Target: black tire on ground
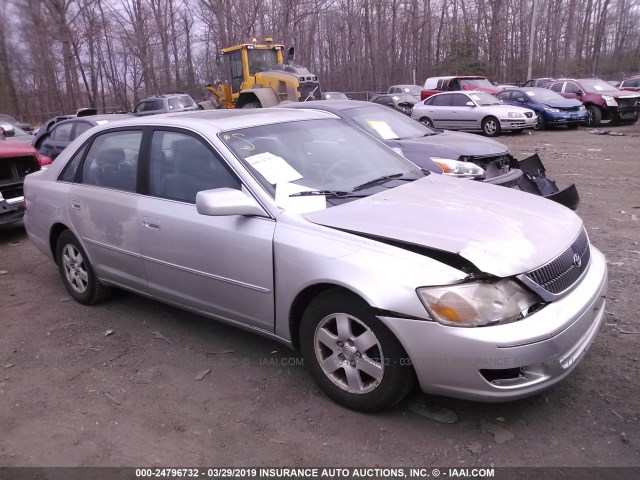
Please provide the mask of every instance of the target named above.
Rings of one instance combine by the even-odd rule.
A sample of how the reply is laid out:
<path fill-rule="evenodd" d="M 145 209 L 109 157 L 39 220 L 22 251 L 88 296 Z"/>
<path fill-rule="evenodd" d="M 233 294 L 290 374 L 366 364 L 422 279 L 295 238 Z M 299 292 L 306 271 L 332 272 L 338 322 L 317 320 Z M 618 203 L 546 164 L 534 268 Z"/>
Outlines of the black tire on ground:
<path fill-rule="evenodd" d="M 427 117 L 421 117 L 419 121 L 425 125 L 429 127 L 434 128 L 434 127 L 433 123 L 431 119 Z"/>
<path fill-rule="evenodd" d="M 99 282 L 83 248 L 70 230 L 64 230 L 59 237 L 56 246 L 56 258 L 60 274 L 67 290 L 74 299 L 80 303 L 88 305 L 94 304 L 102 301 L 109 297 L 111 293 L 111 288 L 106 286 Z"/>
<path fill-rule="evenodd" d="M 322 293 L 308 306 L 301 319 L 299 343 L 306 364 L 319 387 L 330 397 L 346 407 L 363 412 L 375 412 L 392 407 L 404 398 L 415 385 L 415 374 L 406 353 L 398 340 L 391 332 L 372 312 L 369 306 L 357 296 L 333 288 Z"/>
<path fill-rule="evenodd" d="M 543 116 L 539 113 L 537 116 L 537 121 L 534 127 L 534 129 L 539 131 L 544 130 L 548 127 L 547 126 Z"/>
<path fill-rule="evenodd" d="M 590 127 L 596 127 L 601 124 L 602 116 L 602 112 L 600 108 L 593 105 L 587 107 L 589 114 L 587 124 Z"/>
<path fill-rule="evenodd" d="M 493 117 L 494 116 L 490 116 L 483 119 L 482 124 L 482 130 L 485 135 L 489 137 L 498 137 L 501 133 L 501 128 L 500 123 L 497 118 Z"/>

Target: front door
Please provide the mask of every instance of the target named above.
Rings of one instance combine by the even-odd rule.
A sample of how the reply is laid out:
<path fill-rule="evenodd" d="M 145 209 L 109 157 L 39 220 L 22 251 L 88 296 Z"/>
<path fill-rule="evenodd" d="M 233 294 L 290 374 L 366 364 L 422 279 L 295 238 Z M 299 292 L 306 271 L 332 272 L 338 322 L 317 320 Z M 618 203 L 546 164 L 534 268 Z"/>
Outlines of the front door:
<path fill-rule="evenodd" d="M 158 129 L 153 132 L 149 158 L 149 195 L 141 198 L 138 207 L 138 226 L 150 292 L 180 305 L 272 332 L 274 328 L 273 238 L 276 222 L 270 218 L 233 215 L 227 216 L 208 216 L 199 214 L 196 209 L 195 198 L 198 191 L 220 188 L 243 188 L 241 182 L 220 156 L 199 137 L 188 132 Z"/>

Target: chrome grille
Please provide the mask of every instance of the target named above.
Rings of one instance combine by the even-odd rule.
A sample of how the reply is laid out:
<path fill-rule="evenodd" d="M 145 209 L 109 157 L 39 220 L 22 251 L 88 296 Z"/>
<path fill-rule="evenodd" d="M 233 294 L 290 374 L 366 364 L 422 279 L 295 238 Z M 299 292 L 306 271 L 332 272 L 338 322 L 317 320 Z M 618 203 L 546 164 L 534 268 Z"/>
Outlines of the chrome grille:
<path fill-rule="evenodd" d="M 589 242 L 586 233 L 583 228 L 580 234 L 570 247 L 557 257 L 548 263 L 537 269 L 527 273 L 526 277 L 539 287 L 555 296 L 558 295 L 572 287 L 582 275 L 589 263 L 590 257 L 590 251 Z"/>

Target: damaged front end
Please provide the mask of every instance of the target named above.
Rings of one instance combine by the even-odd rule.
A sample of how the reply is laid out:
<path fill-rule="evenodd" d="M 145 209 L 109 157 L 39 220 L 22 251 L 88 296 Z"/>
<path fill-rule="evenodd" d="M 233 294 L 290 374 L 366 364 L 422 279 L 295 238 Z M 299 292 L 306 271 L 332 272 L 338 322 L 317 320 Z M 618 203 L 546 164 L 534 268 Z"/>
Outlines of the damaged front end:
<path fill-rule="evenodd" d="M 535 154 L 525 159 L 518 161 L 518 168 L 524 173 L 518 182 L 518 188 L 523 191 L 530 193 L 537 194 L 563 205 L 573 210 L 576 210 L 580 202 L 579 194 L 574 183 L 561 190 L 558 188 L 555 181 L 547 178 L 544 166 L 538 155 Z"/>
<path fill-rule="evenodd" d="M 23 185 L 25 176 L 39 169 L 39 165 L 35 156 L 26 155 L 4 158 L 0 154 L 0 225 L 6 224 L 21 220 L 24 213 L 24 200 Z"/>
<path fill-rule="evenodd" d="M 581 201 L 574 183 L 561 190 L 557 187 L 556 182 L 546 177 L 546 170 L 539 156 L 535 154 L 523 160 L 518 160 L 508 154 L 499 156 L 477 157 L 479 156 L 460 157 L 461 161 L 470 162 L 484 169 L 484 182 L 515 189 L 541 196 L 561 204 L 575 211 Z"/>

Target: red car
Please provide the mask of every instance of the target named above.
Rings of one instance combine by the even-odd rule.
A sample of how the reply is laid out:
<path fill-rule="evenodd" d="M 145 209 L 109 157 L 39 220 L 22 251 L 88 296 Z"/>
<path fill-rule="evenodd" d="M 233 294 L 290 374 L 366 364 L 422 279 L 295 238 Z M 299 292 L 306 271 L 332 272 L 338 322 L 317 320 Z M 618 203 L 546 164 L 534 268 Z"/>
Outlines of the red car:
<path fill-rule="evenodd" d="M 590 78 L 592 79 L 565 79 L 554 82 L 546 87 L 566 98 L 577 99 L 583 102 L 589 113 L 587 124 L 591 128 L 600 125 L 602 120 L 634 124 L 640 117 L 640 94 L 620 90 L 608 83 L 600 79 Z"/>
<path fill-rule="evenodd" d="M 51 163 L 51 159 L 38 153 L 32 146 L 26 144 L 8 141 L 4 141 L 4 131 L 0 136 L 0 225 L 17 221 L 22 219 L 24 213 L 23 188 L 24 178 L 29 174 L 39 170 L 43 166 Z"/>

